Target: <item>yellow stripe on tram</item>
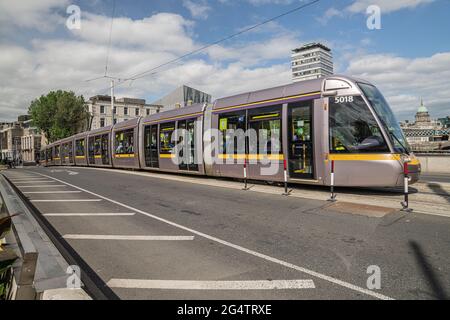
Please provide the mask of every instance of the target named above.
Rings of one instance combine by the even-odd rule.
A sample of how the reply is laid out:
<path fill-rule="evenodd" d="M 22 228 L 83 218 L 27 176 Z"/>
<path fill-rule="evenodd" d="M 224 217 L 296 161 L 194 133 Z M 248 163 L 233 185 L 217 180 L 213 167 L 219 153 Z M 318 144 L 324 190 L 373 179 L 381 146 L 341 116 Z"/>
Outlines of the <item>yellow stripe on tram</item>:
<path fill-rule="evenodd" d="M 370 161 L 391 160 L 401 160 L 401 155 L 399 154 L 353 154 L 349 153 L 351 154 L 329 154 L 328 156 L 328 160 L 343 161 Z"/>
<path fill-rule="evenodd" d="M 160 154 L 159 157 L 162 158 L 170 158 L 168 159 L 172 158 L 175 158 L 175 154 Z"/>
<path fill-rule="evenodd" d="M 135 154 L 115 154 L 115 158 L 134 158 L 135 156 Z"/>
<path fill-rule="evenodd" d="M 242 154 L 219 154 L 218 157 L 220 159 L 229 159 L 240 160 L 244 159 L 251 160 L 260 160 L 264 159 L 275 160 L 284 160 L 284 155 L 282 154 L 265 155 L 263 154 L 248 154 L 250 155 Z"/>

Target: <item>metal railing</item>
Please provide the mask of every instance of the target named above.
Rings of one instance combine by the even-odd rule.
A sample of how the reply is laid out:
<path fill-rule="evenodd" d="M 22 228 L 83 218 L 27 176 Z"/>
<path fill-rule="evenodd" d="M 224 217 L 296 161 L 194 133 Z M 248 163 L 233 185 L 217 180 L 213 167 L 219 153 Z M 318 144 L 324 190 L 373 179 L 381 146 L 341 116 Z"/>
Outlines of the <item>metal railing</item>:
<path fill-rule="evenodd" d="M 14 212 L 14 215 L 10 212 L 11 205 L 8 201 L 11 195 L 7 194 L 5 188 L 1 188 L 0 197 L 1 206 L 0 215 L 0 233 L 0 237 L 4 237 L 2 241 L 0 256 L 0 263 L 2 267 L 0 269 L 0 299 L 11 300 L 33 300 L 37 298 L 36 290 L 33 285 L 34 281 L 38 256 L 38 253 L 32 241 L 23 229 L 23 224 L 19 221 L 13 222 L 11 217 L 21 212 Z M 6 243 L 6 237 L 9 241 Z"/>

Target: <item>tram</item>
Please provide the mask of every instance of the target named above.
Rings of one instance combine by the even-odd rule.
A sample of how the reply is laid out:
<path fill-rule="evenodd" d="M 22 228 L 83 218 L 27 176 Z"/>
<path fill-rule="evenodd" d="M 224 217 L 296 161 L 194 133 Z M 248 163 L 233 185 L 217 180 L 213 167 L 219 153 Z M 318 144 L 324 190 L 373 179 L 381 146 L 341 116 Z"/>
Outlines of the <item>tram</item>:
<path fill-rule="evenodd" d="M 249 179 L 269 181 L 283 181 L 286 166 L 288 183 L 330 185 L 330 161 L 335 160 L 335 186 L 390 187 L 403 185 L 403 164 L 407 161 L 411 183 L 418 181 L 421 168 L 418 160 L 411 151 L 396 118 L 384 97 L 374 85 L 365 80 L 344 76 L 334 75 L 323 78 L 294 83 L 288 85 L 244 93 L 218 99 L 211 104 L 197 104 L 133 119 L 63 139 L 42 148 L 41 163 L 48 166 L 67 165 L 135 169 L 222 177 L 243 178 L 243 163 L 245 163 Z M 230 130 L 255 131 L 254 139 L 245 138 L 244 148 L 220 148 L 212 154 L 211 144 L 227 145 Z M 173 136 L 178 129 L 182 129 L 191 137 L 187 155 L 179 162 L 174 161 L 175 140 Z M 266 145 L 263 154 L 260 147 L 262 137 L 279 136 L 278 146 Z M 264 174 L 263 168 L 276 164 L 270 175 Z M 221 133 L 218 139 L 208 134 L 213 131 Z M 224 161 L 205 161 L 214 157 Z"/>

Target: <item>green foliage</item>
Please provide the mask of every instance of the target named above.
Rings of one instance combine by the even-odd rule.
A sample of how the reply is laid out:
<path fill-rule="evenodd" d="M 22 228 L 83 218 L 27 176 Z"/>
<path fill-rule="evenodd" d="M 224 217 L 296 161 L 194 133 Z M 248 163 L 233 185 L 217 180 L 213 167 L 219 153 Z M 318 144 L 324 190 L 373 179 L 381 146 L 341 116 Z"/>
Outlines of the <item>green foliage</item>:
<path fill-rule="evenodd" d="M 39 129 L 43 131 L 50 142 L 70 136 L 85 130 L 89 119 L 89 115 L 84 106 L 85 102 L 83 96 L 76 96 L 71 90 L 70 92 L 58 90 L 59 91 L 52 91 L 46 95 L 39 98 L 31 102 L 29 109 L 29 113 L 33 120 L 33 124 Z"/>

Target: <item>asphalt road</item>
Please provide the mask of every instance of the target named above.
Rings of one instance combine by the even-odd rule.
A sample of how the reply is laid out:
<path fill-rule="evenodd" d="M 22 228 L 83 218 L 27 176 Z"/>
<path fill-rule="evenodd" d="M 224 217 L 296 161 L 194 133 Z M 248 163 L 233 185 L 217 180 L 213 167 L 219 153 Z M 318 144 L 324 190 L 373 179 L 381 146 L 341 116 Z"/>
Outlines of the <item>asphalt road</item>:
<path fill-rule="evenodd" d="M 114 292 L 122 299 L 375 299 L 382 298 L 405 299 L 435 299 L 450 298 L 450 218 L 403 212 L 338 203 L 330 206 L 328 202 L 234 189 L 209 186 L 131 174 L 125 171 L 81 168 L 29 168 L 10 170 L 4 172 L 33 203 L 45 217 Z M 368 269 L 380 269 L 380 289 L 367 289 Z"/>
<path fill-rule="evenodd" d="M 420 179 L 420 181 L 427 182 L 439 182 L 450 183 L 450 174 L 421 174 Z"/>

